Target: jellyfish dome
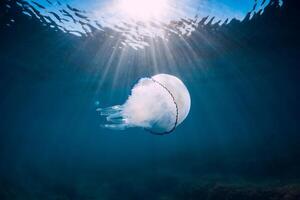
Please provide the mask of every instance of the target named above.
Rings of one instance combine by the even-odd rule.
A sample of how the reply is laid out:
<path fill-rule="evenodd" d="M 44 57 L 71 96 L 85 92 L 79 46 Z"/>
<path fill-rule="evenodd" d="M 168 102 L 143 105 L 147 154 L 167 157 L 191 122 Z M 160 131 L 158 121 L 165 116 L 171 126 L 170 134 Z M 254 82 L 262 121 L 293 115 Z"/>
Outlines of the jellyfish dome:
<path fill-rule="evenodd" d="M 140 127 L 153 134 L 159 135 L 168 134 L 174 131 L 178 125 L 182 123 L 189 113 L 191 102 L 190 95 L 185 85 L 181 80 L 174 76 L 166 74 L 159 74 L 149 78 L 141 78 L 134 86 L 131 92 L 131 94 L 123 105 L 117 105 L 106 108 L 99 108 L 98 110 L 102 116 L 105 116 L 108 123 L 103 125 L 103 127 L 118 130 L 123 130 L 132 127 Z"/>

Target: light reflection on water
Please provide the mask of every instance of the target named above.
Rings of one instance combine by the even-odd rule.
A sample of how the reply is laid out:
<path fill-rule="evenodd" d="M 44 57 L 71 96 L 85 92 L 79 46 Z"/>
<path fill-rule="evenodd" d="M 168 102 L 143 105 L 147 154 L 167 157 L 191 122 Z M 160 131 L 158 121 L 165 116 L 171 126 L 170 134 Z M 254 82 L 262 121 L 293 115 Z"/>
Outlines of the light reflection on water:
<path fill-rule="evenodd" d="M 116 48 L 124 46 L 129 46 L 135 49 L 139 49 L 149 45 L 149 40 L 157 37 L 162 39 L 167 42 L 170 35 L 189 36 L 197 27 L 200 21 L 204 19 L 204 23 L 213 23 L 224 24 L 228 23 L 233 19 L 242 20 L 249 12 L 251 16 L 257 13 L 262 13 L 264 8 L 270 3 L 270 0 L 222 0 L 166 0 L 162 1 L 154 0 L 146 0 L 142 3 L 136 0 L 114 0 L 110 1 L 106 0 L 95 1 L 89 0 L 84 1 L 74 0 L 55 1 L 53 0 L 17 0 L 17 4 L 22 8 L 24 14 L 29 16 L 38 18 L 44 25 L 78 36 L 86 36 L 93 35 L 94 31 L 109 32 L 118 32 L 118 36 L 111 34 L 110 38 L 114 38 L 117 42 L 112 46 Z"/>

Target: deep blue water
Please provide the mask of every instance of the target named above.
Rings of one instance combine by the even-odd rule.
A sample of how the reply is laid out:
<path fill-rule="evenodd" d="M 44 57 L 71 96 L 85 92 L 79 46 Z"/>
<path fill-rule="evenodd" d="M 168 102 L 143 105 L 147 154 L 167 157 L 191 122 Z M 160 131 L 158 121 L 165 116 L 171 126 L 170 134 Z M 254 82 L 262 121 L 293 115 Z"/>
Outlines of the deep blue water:
<path fill-rule="evenodd" d="M 192 35 L 182 40 L 175 36 L 170 37 L 167 48 L 159 39 L 148 47 L 137 51 L 129 47 L 118 49 L 110 48 L 110 37 L 98 31 L 92 36 L 79 37 L 57 31 L 48 26 L 43 26 L 37 19 L 24 16 L 17 5 L 7 12 L 5 3 L 0 3 L 0 159 L 0 199 L 187 199 L 300 199 L 300 151 L 299 144 L 300 140 L 299 45 L 299 28 L 298 3 L 286 0 L 281 7 L 271 3 L 263 13 L 242 21 L 234 20 L 225 25 L 201 24 Z M 96 113 L 97 101 L 103 107 L 123 103 L 130 93 L 131 88 L 139 78 L 151 76 L 158 73 L 166 73 L 178 76 L 186 85 L 191 95 L 192 104 L 189 116 L 173 133 L 163 136 L 155 136 L 137 128 L 119 132 L 100 128 L 104 120 Z"/>

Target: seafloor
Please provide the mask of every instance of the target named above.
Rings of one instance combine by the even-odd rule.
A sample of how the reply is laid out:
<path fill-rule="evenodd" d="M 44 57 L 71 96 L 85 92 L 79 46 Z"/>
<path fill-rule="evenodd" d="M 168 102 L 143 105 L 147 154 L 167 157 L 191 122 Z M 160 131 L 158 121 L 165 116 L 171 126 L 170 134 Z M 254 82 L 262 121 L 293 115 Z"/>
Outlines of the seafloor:
<path fill-rule="evenodd" d="M 13 200 L 16 199 L 40 199 L 51 200 L 96 199 L 106 200 L 131 199 L 141 199 L 150 200 L 154 199 L 165 200 L 180 200 L 184 199 L 191 200 L 218 200 L 222 199 L 227 200 L 300 200 L 300 189 L 299 180 L 292 183 L 288 183 L 278 180 L 260 181 L 256 180 L 248 181 L 232 176 L 229 178 L 220 178 L 218 175 L 195 178 L 196 177 L 179 177 L 175 175 L 158 174 L 150 176 L 140 175 L 137 176 L 132 175 L 129 179 L 128 175 L 119 176 L 119 179 L 110 180 L 96 179 L 90 178 L 89 180 L 83 179 L 70 183 L 62 182 L 58 184 L 54 182 L 45 182 L 38 186 L 34 185 L 32 189 L 25 187 L 20 187 L 17 183 L 1 181 L 0 188 L 0 198 Z"/>

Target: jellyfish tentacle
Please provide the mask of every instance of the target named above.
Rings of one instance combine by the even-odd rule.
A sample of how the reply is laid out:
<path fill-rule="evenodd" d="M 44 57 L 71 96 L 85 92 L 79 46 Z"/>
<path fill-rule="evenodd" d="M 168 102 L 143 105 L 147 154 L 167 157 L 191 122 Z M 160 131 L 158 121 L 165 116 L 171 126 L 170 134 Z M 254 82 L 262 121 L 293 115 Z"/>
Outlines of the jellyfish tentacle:
<path fill-rule="evenodd" d="M 119 124 L 124 123 L 125 123 L 125 119 L 121 117 L 117 118 L 111 118 L 107 117 L 107 119 L 106 117 L 107 121 L 118 124 L 119 122 Z"/>
<path fill-rule="evenodd" d="M 97 108 L 96 111 L 100 112 L 100 115 L 103 116 L 108 116 L 117 112 L 121 111 L 123 108 L 124 107 L 120 105 L 117 105 L 113 106 L 105 108 Z"/>
<path fill-rule="evenodd" d="M 102 127 L 114 130 L 124 130 L 128 127 L 127 124 L 105 124 L 100 126 L 102 126 Z"/>
<path fill-rule="evenodd" d="M 122 113 L 123 109 L 123 106 L 121 105 L 115 105 L 115 106 L 104 108 L 98 108 L 97 111 L 101 113 L 99 114 L 102 116 L 106 116 L 106 121 L 112 124 L 103 124 L 101 125 L 102 127 L 111 129 L 116 130 L 123 130 L 127 128 L 128 126 L 128 124 L 126 124 L 126 120 L 124 118 Z"/>

